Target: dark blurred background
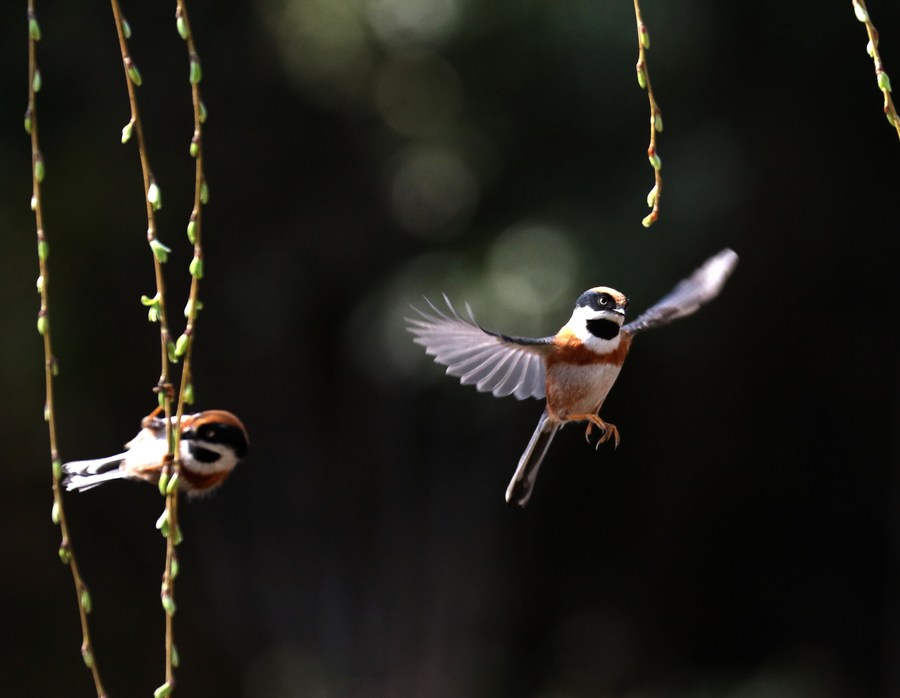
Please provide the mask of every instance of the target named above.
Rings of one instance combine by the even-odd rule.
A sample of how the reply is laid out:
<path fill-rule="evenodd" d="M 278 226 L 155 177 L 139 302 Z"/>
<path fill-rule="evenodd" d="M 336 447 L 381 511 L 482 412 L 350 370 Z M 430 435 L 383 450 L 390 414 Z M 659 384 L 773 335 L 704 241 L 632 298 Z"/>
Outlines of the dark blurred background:
<path fill-rule="evenodd" d="M 355 0 L 247 0 L 188 5 L 203 63 L 209 205 L 205 212 L 206 279 L 195 355 L 198 404 L 240 413 L 252 435 L 251 453 L 219 493 L 184 506 L 177 621 L 178 695 L 236 697 L 816 697 L 900 695 L 897 268 L 900 143 L 883 116 L 864 29 L 846 3 L 643 1 L 651 38 L 650 73 L 666 124 L 659 143 L 665 181 L 661 221 L 649 231 L 640 226 L 649 187 L 647 99 L 635 80 L 636 41 L 632 3 L 576 0 Z M 129 109 L 109 6 L 41 2 L 39 121 L 46 164 L 45 213 L 51 248 L 51 319 L 61 372 L 56 383 L 60 447 L 65 460 L 113 454 L 153 407 L 159 339 L 138 299 L 154 292 L 136 147 L 118 143 Z M 3 327 L 0 414 L 4 440 L 0 521 L 3 640 L 0 682 L 4 695 L 91 696 L 94 688 L 79 656 L 80 634 L 71 578 L 57 558 L 43 392 L 28 140 L 22 129 L 27 83 L 25 2 L 0 9 L 0 200 Z M 443 375 L 403 330 L 409 304 L 446 292 L 490 327 L 517 334 L 550 335 L 567 319 L 576 295 L 593 284 L 615 285 L 645 309 L 709 255 L 729 245 L 742 259 L 721 298 L 696 316 L 640 338 L 602 414 L 622 431 L 622 447 L 591 449 L 577 427 L 559 434 L 526 511 L 507 508 L 503 491 L 540 413 L 540 403 L 492 399 Z M 116 483 L 66 499 L 78 559 L 93 593 L 96 655 L 111 696 L 149 695 L 163 680 L 163 615 L 158 599 L 165 544 L 153 525 L 164 503 L 152 487 Z M 192 198 L 191 124 L 186 51 L 175 30 L 174 4 L 126 2 L 132 52 L 145 80 L 138 93 L 153 167 L 162 188 L 161 238 L 174 249 L 166 269 L 174 331 L 180 331 L 191 252 L 184 235 Z M 888 72 L 900 79 L 900 4 L 871 0 Z"/>

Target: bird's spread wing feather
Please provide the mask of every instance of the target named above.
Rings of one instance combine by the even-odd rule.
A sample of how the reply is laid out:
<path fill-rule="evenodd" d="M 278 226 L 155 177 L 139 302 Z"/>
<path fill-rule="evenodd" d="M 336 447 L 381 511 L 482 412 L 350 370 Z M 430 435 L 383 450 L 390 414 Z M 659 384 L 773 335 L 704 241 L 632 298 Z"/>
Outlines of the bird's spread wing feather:
<path fill-rule="evenodd" d="M 683 280 L 667 295 L 632 322 L 625 325 L 622 330 L 633 335 L 644 330 L 667 324 L 673 320 L 690 315 L 717 296 L 739 260 L 737 254 L 729 249 L 725 249 L 709 259 L 689 277 Z"/>
<path fill-rule="evenodd" d="M 420 318 L 407 318 L 408 329 L 415 337 L 414 341 L 426 348 L 426 353 L 434 357 L 437 362 L 447 366 L 447 374 L 459 377 L 462 384 L 474 384 L 479 391 L 492 393 L 498 397 L 513 395 L 518 399 L 545 397 L 545 376 L 544 357 L 552 348 L 552 338 L 537 339 L 508 336 L 483 329 L 475 322 L 470 306 L 466 306 L 469 319 L 463 318 L 453 307 L 448 299 L 444 296 L 449 312 L 440 310 L 426 298 L 431 312 L 424 312 L 414 307 Z"/>

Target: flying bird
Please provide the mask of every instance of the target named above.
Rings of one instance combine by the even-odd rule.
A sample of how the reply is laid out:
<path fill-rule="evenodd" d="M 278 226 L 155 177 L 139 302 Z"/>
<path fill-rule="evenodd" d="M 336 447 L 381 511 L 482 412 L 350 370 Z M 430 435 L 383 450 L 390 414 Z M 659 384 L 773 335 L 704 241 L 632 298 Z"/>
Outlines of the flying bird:
<path fill-rule="evenodd" d="M 692 314 L 717 296 L 738 262 L 735 251 L 725 249 L 709 259 L 689 277 L 683 280 L 668 294 L 633 321 L 625 324 L 628 297 L 613 288 L 602 286 L 589 289 L 578 297 L 571 318 L 554 336 L 535 338 L 512 336 L 485 329 L 475 321 L 471 308 L 466 304 L 468 318 L 462 317 L 444 295 L 449 313 L 440 310 L 426 298 L 430 312 L 413 307 L 420 317 L 407 319 L 408 329 L 436 362 L 447 366 L 446 374 L 460 378 L 461 383 L 498 397 L 512 395 L 521 400 L 527 398 L 547 399 L 545 408 L 506 491 L 506 501 L 524 508 L 530 498 L 539 468 L 557 431 L 569 422 L 587 422 L 586 437 L 589 442 L 593 428 L 599 429 L 598 445 L 612 439 L 617 447 L 620 439 L 617 427 L 599 417 L 599 411 L 618 375 L 635 336 L 644 331 Z"/>

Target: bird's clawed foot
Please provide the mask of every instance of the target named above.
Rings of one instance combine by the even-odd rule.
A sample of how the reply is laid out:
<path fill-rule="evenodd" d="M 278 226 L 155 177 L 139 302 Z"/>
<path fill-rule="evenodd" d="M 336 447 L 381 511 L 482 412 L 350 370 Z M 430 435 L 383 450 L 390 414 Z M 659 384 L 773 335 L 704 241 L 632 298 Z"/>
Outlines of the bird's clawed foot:
<path fill-rule="evenodd" d="M 584 421 L 588 422 L 586 429 L 585 436 L 588 443 L 591 443 L 590 437 L 594 426 L 598 427 L 602 432 L 595 445 L 595 449 L 612 438 L 614 442 L 614 447 L 618 448 L 620 441 L 620 436 L 617 427 L 610 423 L 605 422 L 596 414 L 590 414 L 586 415 L 574 415 L 569 418 L 573 420 Z"/>

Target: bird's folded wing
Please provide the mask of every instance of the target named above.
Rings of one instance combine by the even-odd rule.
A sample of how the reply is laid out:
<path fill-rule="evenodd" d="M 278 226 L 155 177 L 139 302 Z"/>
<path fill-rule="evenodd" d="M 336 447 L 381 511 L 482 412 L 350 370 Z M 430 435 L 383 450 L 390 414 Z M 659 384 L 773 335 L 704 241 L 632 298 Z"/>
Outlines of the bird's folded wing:
<path fill-rule="evenodd" d="M 717 296 L 739 260 L 737 254 L 729 249 L 725 249 L 709 259 L 689 277 L 683 280 L 668 294 L 632 322 L 625 325 L 622 330 L 633 335 L 644 330 L 667 324 L 673 320 L 690 315 Z"/>
<path fill-rule="evenodd" d="M 545 375 L 544 358 L 552 349 L 552 338 L 536 339 L 503 335 L 483 329 L 475 321 L 467 304 L 469 319 L 462 318 L 444 295 L 449 312 L 441 311 L 426 299 L 431 311 L 426 313 L 414 307 L 420 318 L 407 318 L 408 329 L 415 337 L 414 341 L 426 348 L 426 353 L 434 357 L 437 362 L 447 366 L 447 374 L 459 377 L 462 384 L 474 384 L 479 391 L 492 393 L 498 397 L 513 395 L 518 399 L 545 397 Z"/>

